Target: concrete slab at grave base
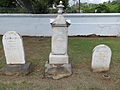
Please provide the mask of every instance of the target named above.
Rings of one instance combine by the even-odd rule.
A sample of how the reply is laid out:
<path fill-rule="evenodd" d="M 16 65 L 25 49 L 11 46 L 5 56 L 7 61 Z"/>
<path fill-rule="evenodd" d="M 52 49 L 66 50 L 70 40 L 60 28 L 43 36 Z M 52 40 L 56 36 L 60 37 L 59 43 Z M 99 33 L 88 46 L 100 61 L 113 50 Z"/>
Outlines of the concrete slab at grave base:
<path fill-rule="evenodd" d="M 107 68 L 92 68 L 92 72 L 96 72 L 100 73 L 101 72 L 105 72 L 109 71 L 109 67 Z"/>
<path fill-rule="evenodd" d="M 22 75 L 26 75 L 30 73 L 31 71 L 31 63 L 29 62 L 24 63 L 26 64 L 20 64 L 16 65 L 10 64 L 5 65 L 0 71 L 0 74 L 7 75 L 12 75 L 10 76 L 14 75 L 18 75 L 16 76 Z"/>
<path fill-rule="evenodd" d="M 71 64 L 50 64 L 46 63 L 45 66 L 45 77 L 51 78 L 54 79 L 59 79 L 70 76 L 72 73 L 71 68 Z"/>

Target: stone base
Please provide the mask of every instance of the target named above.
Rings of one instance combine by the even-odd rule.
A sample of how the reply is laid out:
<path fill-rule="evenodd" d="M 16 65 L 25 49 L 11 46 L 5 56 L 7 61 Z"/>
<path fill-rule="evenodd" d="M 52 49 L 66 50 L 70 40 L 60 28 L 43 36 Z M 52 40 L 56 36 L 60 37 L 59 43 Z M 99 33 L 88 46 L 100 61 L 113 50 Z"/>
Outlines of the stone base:
<path fill-rule="evenodd" d="M 109 68 L 92 68 L 92 72 L 99 72 L 97 73 L 101 72 L 105 72 L 109 71 Z"/>
<path fill-rule="evenodd" d="M 59 79 L 70 76 L 72 74 L 71 65 L 72 64 L 50 64 L 46 63 L 45 66 L 45 77 L 56 79 Z"/>
<path fill-rule="evenodd" d="M 49 58 L 49 64 L 65 64 L 69 63 L 68 60 L 68 55 L 67 54 L 63 55 L 54 55 L 50 53 Z"/>
<path fill-rule="evenodd" d="M 26 64 L 21 64 L 17 65 L 9 64 L 5 65 L 0 71 L 0 74 L 9 75 L 18 75 L 16 76 L 22 75 L 26 75 L 30 73 L 31 71 L 31 63 L 29 62 L 24 63 Z"/>

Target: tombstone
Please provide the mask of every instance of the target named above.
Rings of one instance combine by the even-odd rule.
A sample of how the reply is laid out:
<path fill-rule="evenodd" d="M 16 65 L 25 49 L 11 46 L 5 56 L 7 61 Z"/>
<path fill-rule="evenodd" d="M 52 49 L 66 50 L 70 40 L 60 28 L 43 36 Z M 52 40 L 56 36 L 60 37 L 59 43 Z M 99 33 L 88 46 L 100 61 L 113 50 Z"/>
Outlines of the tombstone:
<path fill-rule="evenodd" d="M 68 35 L 68 27 L 70 24 L 70 22 L 64 18 L 63 14 L 62 16 L 64 6 L 62 5 L 62 1 L 60 1 L 60 5 L 58 5 L 58 15 L 54 20 L 53 18 L 50 22 L 52 27 L 52 33 L 51 52 L 49 56 L 49 60 L 48 63 L 45 64 L 45 76 L 48 77 L 52 77 L 54 79 L 59 79 L 64 77 L 69 76 L 72 74 L 71 71 L 71 64 L 69 64 L 69 60 L 68 60 L 69 58 L 67 52 Z"/>
<path fill-rule="evenodd" d="M 3 36 L 3 42 L 4 50 L 6 58 L 6 63 L 9 64 L 25 64 L 25 57 L 24 52 L 22 39 L 16 32 L 12 31 L 8 32 Z"/>
<path fill-rule="evenodd" d="M 92 68 L 93 72 L 104 72 L 109 70 L 111 58 L 111 53 L 112 55 L 111 49 L 106 45 L 102 44 L 97 46 L 93 49 L 92 62 Z"/>
<path fill-rule="evenodd" d="M 23 46 L 22 37 L 14 31 L 9 31 L 3 35 L 3 39 L 2 39 L 4 51 L 6 59 L 6 61 L 7 65 L 1 69 L 2 71 L 2 73 L 7 74 L 5 75 L 10 74 L 12 75 L 17 73 L 18 74 L 28 74 L 30 71 L 30 62 L 26 62 L 25 59 L 24 50 Z"/>

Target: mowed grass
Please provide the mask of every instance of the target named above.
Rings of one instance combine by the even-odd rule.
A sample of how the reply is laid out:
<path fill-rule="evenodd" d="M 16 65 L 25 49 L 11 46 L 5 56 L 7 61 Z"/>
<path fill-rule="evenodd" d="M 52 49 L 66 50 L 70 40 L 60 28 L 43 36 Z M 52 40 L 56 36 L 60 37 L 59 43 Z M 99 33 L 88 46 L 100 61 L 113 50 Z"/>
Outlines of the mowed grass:
<path fill-rule="evenodd" d="M 102 38 L 104 37 L 98 38 L 94 38 L 76 37 L 69 37 L 68 46 L 68 51 L 70 63 L 72 64 L 72 68 L 73 74 L 69 77 L 58 80 L 54 80 L 46 78 L 44 78 L 44 65 L 46 61 L 48 61 L 49 54 L 51 50 L 51 39 L 46 37 L 23 37 L 24 46 L 25 52 L 26 60 L 32 63 L 32 71 L 29 75 L 25 76 L 8 76 L 0 75 L 0 90 L 120 90 L 120 38 L 114 38 L 110 37 Z M 92 51 L 96 45 L 100 45 L 98 44 L 104 44 L 108 45 L 111 49 L 112 51 L 112 55 L 111 66 L 110 71 L 109 71 L 105 73 L 95 73 L 91 72 L 91 65 Z M 0 68 L 2 68 L 5 64 L 5 58 L 2 43 L 2 38 L 0 35 Z M 110 76 L 110 78 L 109 79 L 103 78 L 103 75 L 106 74 Z"/>

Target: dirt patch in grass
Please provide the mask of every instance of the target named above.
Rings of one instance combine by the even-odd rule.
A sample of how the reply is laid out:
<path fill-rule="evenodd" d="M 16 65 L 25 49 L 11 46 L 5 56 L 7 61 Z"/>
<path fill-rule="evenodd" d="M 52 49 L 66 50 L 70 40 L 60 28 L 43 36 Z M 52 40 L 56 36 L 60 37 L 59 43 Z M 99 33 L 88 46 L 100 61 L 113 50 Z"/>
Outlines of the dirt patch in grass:
<path fill-rule="evenodd" d="M 44 78 L 44 65 L 47 60 L 48 62 L 48 59 L 51 47 L 51 41 L 50 37 L 23 37 L 25 52 L 26 60 L 32 63 L 32 71 L 29 75 L 25 76 L 8 76 L 0 75 L 0 90 L 120 90 L 120 46 L 119 48 L 120 42 L 120 38 L 111 38 L 107 37 L 97 38 L 73 37 L 69 37 L 68 52 L 70 59 L 71 65 L 72 63 L 72 68 L 73 74 L 69 77 L 58 80 L 54 80 L 46 78 Z M 113 53 L 112 55 L 112 59 L 110 71 L 109 71 L 105 73 L 95 73 L 91 72 L 91 62 L 92 50 L 96 45 L 100 44 L 103 43 L 111 47 Z M 0 61 L 1 67 L 5 65 L 5 59 L 2 46 L 2 42 L 0 42 Z M 108 75 L 109 77 L 110 78 L 105 78 L 104 75 Z M 0 39 L 1 41 L 1 36 Z"/>

